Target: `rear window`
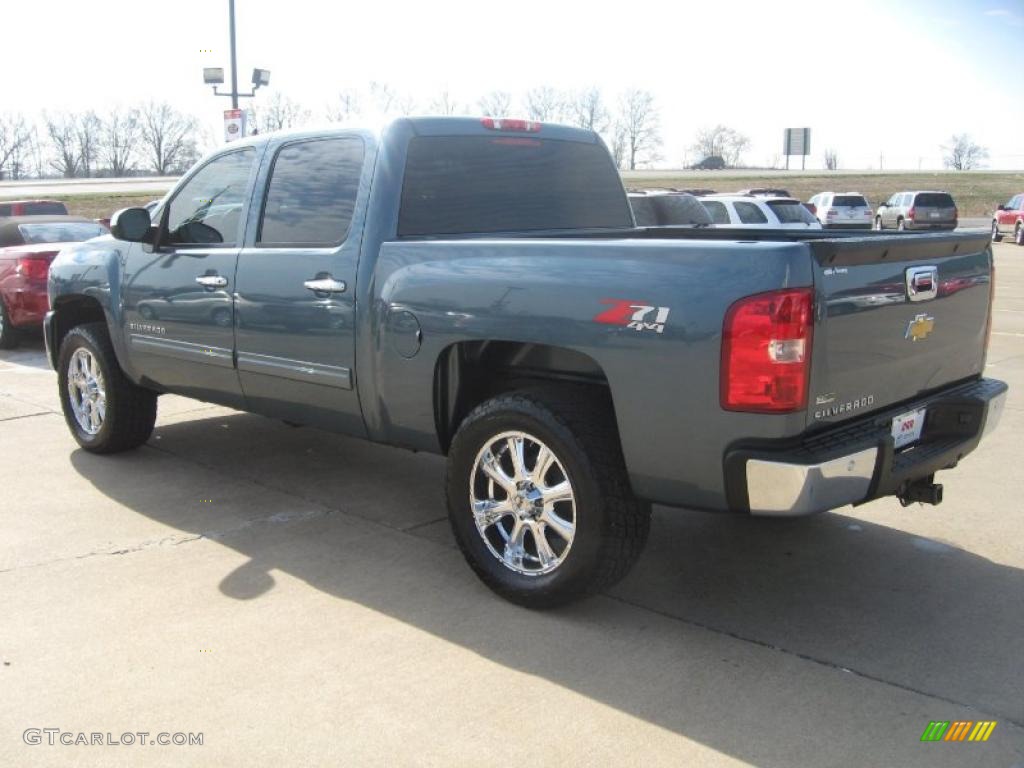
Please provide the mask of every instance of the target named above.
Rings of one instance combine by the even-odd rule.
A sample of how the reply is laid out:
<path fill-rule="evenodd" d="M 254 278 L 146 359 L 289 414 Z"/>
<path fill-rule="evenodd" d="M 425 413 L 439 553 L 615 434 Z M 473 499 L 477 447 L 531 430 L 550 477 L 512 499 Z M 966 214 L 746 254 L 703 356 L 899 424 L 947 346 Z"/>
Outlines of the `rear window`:
<path fill-rule="evenodd" d="M 868 203 L 863 196 L 849 195 L 838 195 L 834 197 L 832 204 L 833 207 L 868 207 Z"/>
<path fill-rule="evenodd" d="M 633 228 L 633 222 L 618 173 L 602 145 L 511 136 L 475 137 L 416 137 L 410 140 L 397 233 L 404 236 L 597 228 Z"/>
<path fill-rule="evenodd" d="M 630 197 L 629 201 L 633 211 L 637 226 L 643 227 L 658 226 L 658 219 L 653 202 L 650 198 L 644 197 Z"/>
<path fill-rule="evenodd" d="M 107 234 L 107 230 L 102 225 L 86 222 L 52 222 L 44 223 L 20 224 L 18 228 L 26 244 L 69 242 L 76 242 Z"/>
<path fill-rule="evenodd" d="M 35 202 L 33 203 L 25 203 L 22 207 L 24 215 L 59 215 L 68 213 L 65 204 L 58 202 Z"/>
<path fill-rule="evenodd" d="M 730 224 L 730 218 L 726 206 L 721 201 L 699 201 L 710 216 L 715 225 L 726 225 Z"/>
<path fill-rule="evenodd" d="M 951 196 L 946 193 L 920 193 L 916 195 L 914 205 L 922 207 L 928 207 L 951 208 L 955 206 L 954 202 Z"/>
<path fill-rule="evenodd" d="M 813 224 L 818 223 L 817 218 L 807 210 L 807 209 L 802 203 L 795 201 L 769 201 L 767 204 L 782 224 L 795 223 Z"/>

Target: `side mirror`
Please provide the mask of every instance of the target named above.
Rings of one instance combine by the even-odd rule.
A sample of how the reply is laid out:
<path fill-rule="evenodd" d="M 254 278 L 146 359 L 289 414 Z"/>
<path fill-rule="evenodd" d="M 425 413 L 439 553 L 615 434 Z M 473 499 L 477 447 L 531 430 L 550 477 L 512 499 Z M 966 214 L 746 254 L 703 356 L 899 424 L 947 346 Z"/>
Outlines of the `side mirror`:
<path fill-rule="evenodd" d="M 143 208 L 127 208 L 118 211 L 111 217 L 110 224 L 111 233 L 115 239 L 131 242 L 147 242 L 151 240 L 149 236 L 151 228 L 150 213 Z"/>

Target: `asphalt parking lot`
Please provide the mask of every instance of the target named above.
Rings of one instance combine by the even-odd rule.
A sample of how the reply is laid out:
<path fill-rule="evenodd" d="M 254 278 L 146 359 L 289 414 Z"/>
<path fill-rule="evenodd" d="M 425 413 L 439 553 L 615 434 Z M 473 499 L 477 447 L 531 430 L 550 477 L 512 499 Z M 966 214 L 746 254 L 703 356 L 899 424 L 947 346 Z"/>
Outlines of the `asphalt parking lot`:
<path fill-rule="evenodd" d="M 1008 406 L 999 430 L 958 468 L 939 476 L 947 491 L 942 506 L 903 508 L 892 499 L 807 519 L 780 522 L 657 508 L 650 543 L 635 572 L 610 593 L 560 612 L 531 613 L 498 600 L 476 580 L 455 548 L 445 522 L 441 459 L 363 443 L 175 397 L 162 398 L 157 431 L 143 450 L 101 458 L 77 450 L 60 415 L 55 381 L 37 338 L 0 357 L 0 765 L 499 765 L 1024 766 L 1024 476 L 1020 464 L 1024 419 L 1024 248 L 997 244 L 997 297 L 988 373 L 1011 383 Z M 31 745 L 22 736 L 30 728 L 105 734 L 203 733 L 203 745 Z M 998 721 L 987 743 L 921 743 L 921 734 L 931 720 Z"/>

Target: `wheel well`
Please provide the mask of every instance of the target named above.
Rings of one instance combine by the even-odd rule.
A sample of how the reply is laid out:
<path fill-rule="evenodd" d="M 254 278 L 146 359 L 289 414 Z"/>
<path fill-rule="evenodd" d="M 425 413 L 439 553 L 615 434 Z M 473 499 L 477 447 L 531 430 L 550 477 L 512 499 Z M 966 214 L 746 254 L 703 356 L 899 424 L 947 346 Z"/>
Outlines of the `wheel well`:
<path fill-rule="evenodd" d="M 96 299 L 83 296 L 70 296 L 57 299 L 54 305 L 53 336 L 53 347 L 52 354 L 56 360 L 64 336 L 75 327 L 89 322 L 106 322 L 106 317 L 102 307 Z"/>
<path fill-rule="evenodd" d="M 586 354 L 567 348 L 542 344 L 501 341 L 475 341 L 457 343 L 446 348 L 438 358 L 434 378 L 434 401 L 435 423 L 441 448 L 446 453 L 459 424 L 477 405 L 501 393 L 543 383 L 562 382 L 568 384 L 584 384 L 608 389 L 607 379 L 599 364 Z"/>

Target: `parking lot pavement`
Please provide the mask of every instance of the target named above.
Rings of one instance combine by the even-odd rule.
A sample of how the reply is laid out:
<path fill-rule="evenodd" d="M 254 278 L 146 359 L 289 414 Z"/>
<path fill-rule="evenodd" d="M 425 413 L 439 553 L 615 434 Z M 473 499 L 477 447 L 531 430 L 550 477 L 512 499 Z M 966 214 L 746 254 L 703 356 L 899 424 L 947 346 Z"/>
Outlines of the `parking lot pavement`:
<path fill-rule="evenodd" d="M 561 611 L 534 614 L 499 601 L 477 582 L 454 547 L 444 518 L 442 459 L 362 443 L 174 397 L 161 398 L 159 425 L 147 447 L 129 454 L 98 458 L 76 449 L 58 411 L 55 380 L 37 339 L 0 358 L 0 765 L 507 765 L 877 765 L 1024 766 L 1024 528 L 1019 438 L 1024 432 L 1024 249 L 1001 243 L 997 251 L 997 297 L 988 372 L 1011 383 L 1003 425 L 963 466 L 940 475 L 947 496 L 942 506 L 902 508 L 890 500 L 802 520 L 771 521 L 657 508 L 648 550 L 630 577 L 610 593 Z M 203 746 L 70 746 L 23 743 L 28 727 L 101 734 L 203 732 Z M 988 743 L 920 743 L 931 720 L 997 720 Z"/>

